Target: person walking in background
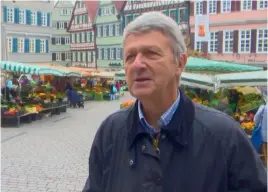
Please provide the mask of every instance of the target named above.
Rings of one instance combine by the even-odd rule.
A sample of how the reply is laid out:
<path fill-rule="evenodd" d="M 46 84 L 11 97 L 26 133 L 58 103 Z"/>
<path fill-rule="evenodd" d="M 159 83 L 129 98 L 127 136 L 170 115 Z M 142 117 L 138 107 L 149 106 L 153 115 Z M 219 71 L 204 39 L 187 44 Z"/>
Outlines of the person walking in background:
<path fill-rule="evenodd" d="M 83 192 L 196 192 L 267 192 L 267 177 L 265 168 L 244 131 L 236 121 L 228 116 L 215 110 L 193 102 L 179 89 L 181 76 L 187 62 L 187 50 L 180 27 L 173 19 L 160 12 L 145 12 L 127 25 L 124 30 L 122 43 L 125 72 L 128 86 L 131 95 L 137 99 L 135 104 L 111 114 L 102 123 L 95 136 L 90 152 L 89 158 L 88 177 Z"/>
<path fill-rule="evenodd" d="M 115 100 L 116 88 L 114 83 L 111 83 L 110 86 L 110 100 Z"/>
<path fill-rule="evenodd" d="M 116 86 L 117 92 L 120 92 L 120 84 L 118 80 L 116 83 Z"/>

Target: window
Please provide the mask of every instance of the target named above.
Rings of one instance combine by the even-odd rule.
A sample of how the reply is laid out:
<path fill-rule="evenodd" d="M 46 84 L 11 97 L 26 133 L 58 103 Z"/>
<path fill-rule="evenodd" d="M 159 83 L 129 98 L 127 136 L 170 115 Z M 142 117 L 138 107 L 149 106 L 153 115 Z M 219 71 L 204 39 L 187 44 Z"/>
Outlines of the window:
<path fill-rule="evenodd" d="M 81 35 L 81 41 L 84 42 L 85 42 L 85 37 L 84 33 L 79 34 Z"/>
<path fill-rule="evenodd" d="M 268 31 L 267 29 L 258 29 L 257 32 L 257 52 L 260 53 L 267 53 L 267 49 L 268 39 L 267 35 Z"/>
<path fill-rule="evenodd" d="M 65 37 L 65 45 L 69 45 L 70 43 L 70 37 Z"/>
<path fill-rule="evenodd" d="M 217 1 L 215 0 L 209 0 L 208 4 L 209 2 L 209 12 L 210 14 L 214 14 L 217 13 Z"/>
<path fill-rule="evenodd" d="M 25 24 L 26 23 L 25 10 L 19 10 L 19 23 L 21 24 Z"/>
<path fill-rule="evenodd" d="M 77 61 L 81 62 L 81 52 L 77 52 Z"/>
<path fill-rule="evenodd" d="M 106 37 L 107 31 L 107 26 L 105 25 L 103 25 L 103 37 Z"/>
<path fill-rule="evenodd" d="M 46 51 L 46 46 L 45 42 L 46 44 L 45 40 L 40 40 L 40 51 L 41 53 L 45 53 Z"/>
<path fill-rule="evenodd" d="M 7 11 L 7 22 L 14 22 L 14 9 L 12 8 L 8 8 Z"/>
<path fill-rule="evenodd" d="M 115 29 L 115 35 L 118 36 L 120 35 L 120 24 L 116 24 Z"/>
<path fill-rule="evenodd" d="M 32 25 L 37 25 L 37 13 L 36 12 L 32 12 L 31 15 L 31 19 Z"/>
<path fill-rule="evenodd" d="M 8 44 L 8 52 L 12 52 L 12 38 L 8 38 L 7 40 Z"/>
<path fill-rule="evenodd" d="M 203 13 L 203 1 L 197 0 L 199 1 L 195 1 L 195 15 L 202 15 Z"/>
<path fill-rule="evenodd" d="M 258 5 L 257 4 L 258 9 L 267 9 L 268 5 L 268 0 L 259 0 L 257 1 Z"/>
<path fill-rule="evenodd" d="M 109 36 L 113 36 L 113 24 L 110 24 L 109 27 Z"/>
<path fill-rule="evenodd" d="M 113 14 L 113 12 L 112 7 L 103 7 L 102 10 L 101 16 L 107 16 Z"/>
<path fill-rule="evenodd" d="M 176 9 L 171 9 L 173 10 L 169 10 L 169 15 L 175 22 L 176 20 Z"/>
<path fill-rule="evenodd" d="M 224 31 L 223 34 L 223 39 L 224 37 L 223 42 L 223 47 L 224 53 L 233 53 L 233 31 Z"/>
<path fill-rule="evenodd" d="M 54 38 L 56 39 L 56 45 L 61 45 L 61 38 L 59 37 Z"/>
<path fill-rule="evenodd" d="M 72 34 L 72 43 L 75 43 L 75 34 Z"/>
<path fill-rule="evenodd" d="M 73 52 L 72 55 L 72 61 L 76 61 L 76 52 Z"/>
<path fill-rule="evenodd" d="M 70 54 L 71 53 L 67 52 L 65 54 L 65 59 L 66 61 L 70 61 Z"/>
<path fill-rule="evenodd" d="M 78 32 L 76 36 L 77 37 L 76 42 L 80 42 L 80 34 Z"/>
<path fill-rule="evenodd" d="M 100 48 L 98 48 L 98 59 L 102 60 L 102 49 Z"/>
<path fill-rule="evenodd" d="M 248 53 L 250 52 L 251 40 L 251 30 L 240 30 L 239 37 L 239 52 L 242 53 Z"/>
<path fill-rule="evenodd" d="M 56 53 L 56 61 L 61 61 L 61 53 Z"/>
<path fill-rule="evenodd" d="M 52 24 L 52 28 L 55 28 L 56 30 L 57 26 L 57 22 L 53 22 Z"/>
<path fill-rule="evenodd" d="M 120 55 L 121 57 L 121 49 L 120 48 L 116 48 L 116 59 L 121 59 Z"/>
<path fill-rule="evenodd" d="M 221 3 L 221 12 L 223 13 L 227 13 L 231 12 L 231 0 L 222 0 Z"/>
<path fill-rule="evenodd" d="M 98 37 L 101 37 L 101 26 L 98 26 Z"/>
<path fill-rule="evenodd" d="M 61 11 L 61 14 L 64 15 L 68 15 L 68 9 L 67 8 L 63 8 Z"/>
<path fill-rule="evenodd" d="M 68 9 L 68 15 L 71 15 L 72 13 L 72 9 Z"/>
<path fill-rule="evenodd" d="M 24 39 L 22 38 L 18 38 L 18 52 L 22 53 L 23 51 L 24 53 Z"/>
<path fill-rule="evenodd" d="M 203 52 L 203 42 L 199 41 L 197 41 L 196 44 L 195 50 L 199 52 Z"/>
<path fill-rule="evenodd" d="M 218 42 L 217 44 L 218 35 L 217 32 L 211 32 L 210 35 L 210 42 L 209 46 L 210 44 L 209 48 L 210 46 L 209 51 L 212 53 L 218 52 L 217 51 Z"/>
<path fill-rule="evenodd" d="M 92 32 L 87 32 L 87 42 L 90 42 L 90 33 Z"/>
<path fill-rule="evenodd" d="M 104 59 L 108 59 L 108 51 L 105 47 L 104 52 Z"/>
<path fill-rule="evenodd" d="M 46 13 L 42 13 L 41 20 L 42 18 L 42 26 L 47 26 L 47 14 Z"/>
<path fill-rule="evenodd" d="M 87 57 L 86 59 L 87 55 L 87 52 L 83 52 L 83 61 L 86 62 L 87 61 Z"/>
<path fill-rule="evenodd" d="M 59 22 L 59 29 L 64 29 L 64 22 Z"/>
<path fill-rule="evenodd" d="M 35 51 L 35 39 L 30 39 L 29 42 L 29 51 L 30 53 L 34 53 Z"/>
<path fill-rule="evenodd" d="M 110 59 L 114 59 L 114 48 L 110 48 Z"/>
<path fill-rule="evenodd" d="M 132 21 L 131 15 L 127 15 L 126 17 L 125 15 L 125 25 L 126 25 Z"/>
<path fill-rule="evenodd" d="M 241 5 L 241 10 L 252 10 L 252 0 L 242 0 Z"/>

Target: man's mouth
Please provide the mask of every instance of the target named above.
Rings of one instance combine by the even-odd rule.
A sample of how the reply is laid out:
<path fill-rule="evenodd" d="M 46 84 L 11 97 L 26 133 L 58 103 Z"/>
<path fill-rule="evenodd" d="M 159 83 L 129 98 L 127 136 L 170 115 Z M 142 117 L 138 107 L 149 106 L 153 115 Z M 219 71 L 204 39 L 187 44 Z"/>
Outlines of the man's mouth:
<path fill-rule="evenodd" d="M 136 81 L 140 82 L 152 80 L 149 78 L 137 78 Z"/>

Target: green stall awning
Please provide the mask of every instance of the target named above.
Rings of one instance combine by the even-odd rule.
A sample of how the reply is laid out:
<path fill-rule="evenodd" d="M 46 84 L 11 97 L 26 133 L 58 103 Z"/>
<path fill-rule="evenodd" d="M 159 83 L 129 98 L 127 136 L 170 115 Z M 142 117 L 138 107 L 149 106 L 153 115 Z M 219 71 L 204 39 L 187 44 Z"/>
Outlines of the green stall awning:
<path fill-rule="evenodd" d="M 64 72 L 63 71 L 51 68 L 34 65 L 22 63 L 17 62 L 5 61 L 0 61 L 0 69 L 3 70 L 17 72 L 28 74 L 46 75 L 64 76 Z"/>

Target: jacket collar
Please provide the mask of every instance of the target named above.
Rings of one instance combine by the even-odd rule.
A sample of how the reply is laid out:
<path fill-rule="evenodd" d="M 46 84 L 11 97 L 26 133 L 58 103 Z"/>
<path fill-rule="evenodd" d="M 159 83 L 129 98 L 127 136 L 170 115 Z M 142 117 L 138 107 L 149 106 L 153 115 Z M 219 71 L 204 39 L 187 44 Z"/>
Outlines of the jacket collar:
<path fill-rule="evenodd" d="M 192 101 L 181 91 L 180 90 L 181 96 L 180 101 L 180 105 L 175 112 L 173 117 L 170 122 L 169 127 L 170 125 L 169 129 L 165 129 L 165 130 L 170 136 L 174 138 L 176 142 L 183 146 L 188 144 L 189 139 L 192 132 L 193 120 L 194 122 L 195 114 L 194 105 Z M 148 132 L 141 127 L 138 112 L 138 100 L 136 100 L 135 104 L 132 106 L 130 112 L 127 123 L 128 133 L 128 142 L 129 148 L 131 148 L 136 139 L 138 135 L 143 134 L 148 134 Z"/>

